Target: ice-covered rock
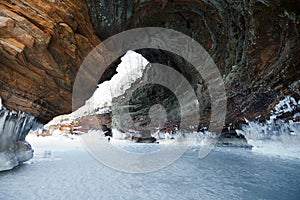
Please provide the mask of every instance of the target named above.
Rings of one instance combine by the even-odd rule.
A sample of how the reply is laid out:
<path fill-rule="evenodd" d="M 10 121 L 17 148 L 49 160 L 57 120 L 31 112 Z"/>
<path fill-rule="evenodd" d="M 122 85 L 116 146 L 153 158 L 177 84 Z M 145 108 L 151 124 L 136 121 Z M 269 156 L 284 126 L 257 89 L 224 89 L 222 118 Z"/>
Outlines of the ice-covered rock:
<path fill-rule="evenodd" d="M 290 96 L 286 96 L 283 100 L 279 101 L 279 103 L 275 106 L 274 110 L 275 108 L 275 114 L 278 115 L 282 113 L 291 112 L 295 110 L 298 105 L 298 104 L 294 98 L 295 97 Z"/>
<path fill-rule="evenodd" d="M 0 171 L 5 170 L 11 169 L 16 166 L 20 163 L 29 160 L 33 155 L 33 151 L 29 143 L 25 142 L 25 138 L 31 128 L 32 128 L 36 125 L 36 121 L 34 117 L 30 115 L 23 112 L 19 112 L 11 111 L 4 109 L 3 110 L 4 106 L 0 106 L 3 108 L 0 111 Z"/>
<path fill-rule="evenodd" d="M 18 141 L 12 150 L 4 151 L 5 152 L 0 152 L 0 171 L 12 169 L 14 167 L 18 165 L 22 162 L 24 162 L 32 158 L 33 156 L 33 150 L 28 142 L 24 141 Z"/>
<path fill-rule="evenodd" d="M 239 130 L 236 130 L 238 134 L 243 134 L 246 138 L 249 144 L 253 147 L 253 151 L 260 153 L 276 156 L 300 159 L 300 123 L 298 120 L 299 113 L 295 113 L 292 118 L 277 118 L 282 117 L 282 113 L 290 112 L 290 109 L 295 109 L 290 105 L 294 105 L 294 101 L 289 98 L 285 98 L 284 100 L 279 102 L 275 113 L 271 115 L 269 120 L 264 121 L 252 120 L 245 120 L 246 124 L 241 125 Z"/>

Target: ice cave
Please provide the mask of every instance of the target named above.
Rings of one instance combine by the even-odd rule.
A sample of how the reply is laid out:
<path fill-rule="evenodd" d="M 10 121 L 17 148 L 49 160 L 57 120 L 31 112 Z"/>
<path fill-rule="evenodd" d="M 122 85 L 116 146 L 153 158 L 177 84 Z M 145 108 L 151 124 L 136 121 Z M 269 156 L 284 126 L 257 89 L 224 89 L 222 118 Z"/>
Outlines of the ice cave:
<path fill-rule="evenodd" d="M 0 6 L 0 199 L 140 199 L 300 199 L 300 9 L 300 0 L 252 0 L 244 1 L 222 0 L 71 0 L 2 0 Z"/>

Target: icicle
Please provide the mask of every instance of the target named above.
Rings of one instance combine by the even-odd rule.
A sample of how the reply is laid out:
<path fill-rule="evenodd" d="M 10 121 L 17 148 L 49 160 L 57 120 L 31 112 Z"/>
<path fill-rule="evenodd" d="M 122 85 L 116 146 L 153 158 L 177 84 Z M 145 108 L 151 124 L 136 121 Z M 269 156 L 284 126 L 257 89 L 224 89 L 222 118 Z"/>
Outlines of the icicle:
<path fill-rule="evenodd" d="M 10 113 L 6 112 L 2 112 L 1 114 L 0 112 L 0 134 L 3 132 L 4 128 L 5 121 L 7 117 L 7 115 Z"/>
<path fill-rule="evenodd" d="M 2 103 L 1 97 L 0 100 L 0 158 L 0 171 L 4 170 L 11 169 L 17 165 L 21 162 L 25 161 L 33 157 L 33 151 L 28 143 L 24 141 L 26 136 L 30 130 L 36 123 L 36 121 L 34 117 L 26 113 L 19 111 L 20 112 L 6 110 Z"/>
<path fill-rule="evenodd" d="M 2 149 L 6 147 L 6 146 L 10 146 L 13 143 L 20 140 L 24 140 L 27 134 L 30 130 L 32 126 L 36 123 L 35 118 L 32 116 L 23 112 L 18 112 L 6 110 L 1 110 L 0 113 L 0 144 Z"/>

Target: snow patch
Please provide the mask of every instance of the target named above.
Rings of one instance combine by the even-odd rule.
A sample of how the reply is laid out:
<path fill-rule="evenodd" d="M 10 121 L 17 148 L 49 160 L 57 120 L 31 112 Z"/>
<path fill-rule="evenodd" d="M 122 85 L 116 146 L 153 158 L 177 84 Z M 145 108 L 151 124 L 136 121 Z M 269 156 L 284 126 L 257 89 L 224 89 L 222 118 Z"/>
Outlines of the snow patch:
<path fill-rule="evenodd" d="M 53 125 L 61 124 L 70 125 L 71 125 L 74 120 L 74 117 L 71 115 L 61 115 L 59 116 L 58 116 L 54 118 L 49 122 L 45 125 L 44 124 L 44 128 L 47 128 Z"/>
<path fill-rule="evenodd" d="M 287 96 L 277 104 L 274 109 L 275 109 L 275 113 L 276 115 L 280 114 L 294 111 L 298 104 L 294 98 L 290 96 Z"/>
<path fill-rule="evenodd" d="M 103 108 L 98 110 L 93 114 L 101 114 L 99 115 L 103 114 L 106 114 L 111 112 L 111 109 L 109 108 Z"/>
<path fill-rule="evenodd" d="M 113 137 L 113 139 L 125 139 L 126 135 L 125 133 L 121 132 L 120 131 L 116 129 L 112 129 Z"/>

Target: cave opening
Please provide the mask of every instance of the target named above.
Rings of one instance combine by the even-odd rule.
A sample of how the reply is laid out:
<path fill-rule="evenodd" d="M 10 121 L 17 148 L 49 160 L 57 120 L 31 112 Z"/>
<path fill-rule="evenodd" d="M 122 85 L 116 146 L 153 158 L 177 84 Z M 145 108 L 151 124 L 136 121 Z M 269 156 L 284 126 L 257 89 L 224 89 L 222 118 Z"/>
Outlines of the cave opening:
<path fill-rule="evenodd" d="M 8 170 L 22 163 L 18 168 L 0 173 L 0 199 L 61 199 L 65 198 L 74 199 L 114 199 L 118 198 L 137 199 L 299 199 L 300 172 L 300 82 L 299 78 L 300 54 L 300 0 L 251 0 L 247 1 L 219 0 L 77 0 L 22 1 L 6 0 L 0 3 L 0 171 Z M 114 57 L 110 52 L 100 55 L 99 61 L 104 63 L 110 56 L 117 59 L 108 66 L 99 64 L 104 73 L 100 80 L 91 68 L 87 69 L 78 105 L 72 110 L 73 85 L 84 60 L 93 49 L 107 39 L 124 31 L 142 27 L 160 27 L 181 32 L 201 44 L 214 60 L 225 86 L 227 101 L 226 111 L 214 106 L 209 83 L 185 59 L 160 49 L 140 49 L 121 53 Z M 138 87 L 147 78 L 146 71 L 156 72 L 164 70 L 151 71 L 157 63 L 168 66 L 189 81 L 183 84 L 190 85 L 197 98 L 182 93 L 187 103 L 181 105 L 179 96 L 173 94 L 173 90 L 158 84 L 148 84 Z M 177 126 L 181 119 L 182 106 L 188 106 L 196 99 L 199 103 L 201 131 L 187 127 L 186 132 Z M 206 127 L 213 119 L 214 107 L 217 111 L 215 121 L 219 121 L 220 115 L 226 115 L 225 125 L 214 149 L 212 141 L 216 141 L 217 134 Z M 175 157 L 172 141 L 190 137 L 196 141 L 181 157 Z M 129 128 L 124 109 L 128 109 L 130 119 L 139 126 L 141 131 L 150 126 L 156 133 L 145 132 L 140 136 Z M 89 134 L 94 137 L 85 144 L 99 140 L 97 145 L 90 145 L 88 150 L 93 156 L 89 155 L 79 139 Z M 107 158 L 120 164 L 120 168 L 100 162 Z M 113 145 L 131 154 L 114 154 Z M 140 43 L 137 38 L 129 34 L 125 41 Z M 160 37 L 160 44 L 164 45 L 173 37 Z M 206 157 L 199 154 L 206 149 L 213 152 Z M 187 114 L 187 122 L 199 122 Z M 47 123 L 55 116 L 59 116 L 45 126 L 36 122 Z M 131 175 L 127 172 L 140 173 L 141 169 L 148 173 Z M 156 73 L 163 79 L 167 73 Z M 189 46 L 182 42 L 179 48 Z M 144 163 L 141 158 L 151 158 Z M 171 81 L 181 80 L 175 76 Z M 114 119 L 119 113 L 119 121 Z M 102 155 L 106 147 L 109 151 Z M 27 134 L 31 128 L 33 134 Z M 150 157 L 157 151 L 157 156 Z M 165 122 L 167 127 L 162 129 Z M 149 144 L 136 144 L 140 142 Z"/>
<path fill-rule="evenodd" d="M 113 99 L 124 94 L 126 90 L 130 88 L 133 83 L 142 77 L 144 71 L 149 61 L 140 54 L 134 51 L 129 50 L 121 57 L 116 62 L 114 71 L 115 73 L 111 75 L 106 77 L 104 81 L 102 79 L 98 84 L 96 89 L 89 99 L 86 100 L 84 105 L 69 114 L 60 115 L 52 119 L 51 121 L 44 125 L 44 128 L 37 131 L 32 131 L 36 134 L 41 135 L 49 135 L 53 134 L 57 130 L 69 133 L 75 134 L 83 132 L 87 132 L 90 130 L 102 128 L 102 130 L 107 128 L 111 130 L 111 117 L 112 119 L 111 108 Z M 89 117 L 96 115 L 103 115 L 105 119 L 105 123 L 98 119 L 93 120 L 99 122 L 87 123 L 86 121 Z M 80 125 L 79 127 L 78 122 Z"/>
<path fill-rule="evenodd" d="M 97 89 L 96 89 L 91 97 L 86 101 L 85 105 L 80 108 L 74 112 L 73 111 L 74 116 L 79 116 L 92 113 L 102 108 L 109 108 L 112 104 L 112 99 L 119 96 L 124 94 L 128 88 L 130 88 L 133 83 L 143 75 L 143 72 L 149 61 L 140 54 L 130 50 L 120 58 L 120 62 L 116 68 L 116 72 L 110 79 L 103 82 L 97 85 Z"/>

